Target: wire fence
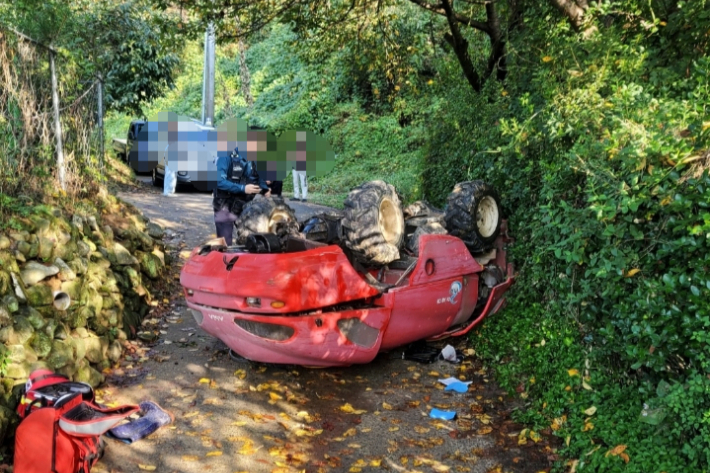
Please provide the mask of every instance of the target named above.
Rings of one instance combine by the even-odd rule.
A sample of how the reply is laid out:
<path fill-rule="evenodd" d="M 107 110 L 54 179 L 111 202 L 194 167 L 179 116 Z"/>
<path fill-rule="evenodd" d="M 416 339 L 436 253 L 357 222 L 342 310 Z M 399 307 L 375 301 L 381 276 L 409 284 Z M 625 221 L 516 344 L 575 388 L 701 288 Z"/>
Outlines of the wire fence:
<path fill-rule="evenodd" d="M 102 128 L 98 126 L 100 85 L 98 80 L 82 81 L 76 64 L 71 60 L 21 34 L 0 30 L 0 194 L 13 195 L 28 195 L 45 190 L 50 179 L 69 194 L 86 191 L 87 175 L 95 176 L 102 171 L 103 161 L 101 154 L 103 147 Z M 55 57 L 58 108 L 53 105 L 52 71 L 49 58 L 53 53 Z M 62 140 L 57 140 L 56 111 L 58 111 Z M 62 161 L 64 170 L 60 176 Z"/>

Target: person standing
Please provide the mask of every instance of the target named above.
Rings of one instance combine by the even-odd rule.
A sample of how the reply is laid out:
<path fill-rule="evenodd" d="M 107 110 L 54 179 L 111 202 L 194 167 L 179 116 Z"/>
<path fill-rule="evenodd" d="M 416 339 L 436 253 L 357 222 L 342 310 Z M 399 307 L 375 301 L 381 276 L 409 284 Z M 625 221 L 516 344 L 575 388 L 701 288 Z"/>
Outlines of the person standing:
<path fill-rule="evenodd" d="M 239 148 L 235 148 L 228 156 L 218 156 L 216 164 L 218 175 L 217 187 L 213 193 L 213 204 L 216 232 L 218 238 L 223 237 L 228 246 L 232 246 L 234 224 L 247 202 L 253 200 L 254 196 L 266 189 L 265 196 L 270 196 L 269 188 L 259 176 L 253 162 L 248 161 L 239 154 Z"/>
<path fill-rule="evenodd" d="M 292 172 L 293 180 L 294 196 L 292 200 L 297 201 L 307 202 L 307 194 L 308 190 L 306 170 L 297 170 L 295 167 Z M 300 193 L 299 190 L 299 182 L 300 184 Z"/>

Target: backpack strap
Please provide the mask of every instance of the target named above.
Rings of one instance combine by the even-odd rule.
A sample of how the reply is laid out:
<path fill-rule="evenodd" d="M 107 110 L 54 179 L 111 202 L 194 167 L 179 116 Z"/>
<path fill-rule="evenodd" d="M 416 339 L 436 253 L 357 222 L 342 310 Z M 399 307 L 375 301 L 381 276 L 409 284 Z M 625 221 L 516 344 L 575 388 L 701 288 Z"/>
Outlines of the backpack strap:
<path fill-rule="evenodd" d="M 126 405 L 113 408 L 102 408 L 94 404 L 86 402 L 81 402 L 68 410 L 63 410 L 59 417 L 59 428 L 71 436 L 82 437 L 95 436 L 103 434 L 110 429 L 126 418 L 136 413 L 140 410 L 139 406 L 133 405 Z"/>

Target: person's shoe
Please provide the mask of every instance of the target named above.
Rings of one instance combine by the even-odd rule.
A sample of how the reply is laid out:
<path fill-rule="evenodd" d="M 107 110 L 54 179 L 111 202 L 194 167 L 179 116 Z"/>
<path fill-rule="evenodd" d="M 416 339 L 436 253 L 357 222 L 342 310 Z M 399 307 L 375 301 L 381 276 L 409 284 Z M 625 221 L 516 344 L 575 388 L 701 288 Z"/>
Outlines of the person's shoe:
<path fill-rule="evenodd" d="M 289 201 L 300 201 L 300 199 L 298 198 L 293 197 L 289 198 Z"/>
<path fill-rule="evenodd" d="M 301 199 L 301 203 L 302 202 L 306 203 L 307 201 L 307 199 Z"/>

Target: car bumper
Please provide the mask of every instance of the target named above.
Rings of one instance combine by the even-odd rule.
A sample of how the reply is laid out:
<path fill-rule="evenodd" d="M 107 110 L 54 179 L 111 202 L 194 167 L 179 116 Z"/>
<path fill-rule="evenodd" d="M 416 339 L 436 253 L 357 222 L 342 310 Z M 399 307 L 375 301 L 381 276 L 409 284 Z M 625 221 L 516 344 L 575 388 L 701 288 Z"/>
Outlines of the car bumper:
<path fill-rule="evenodd" d="M 258 362 L 322 367 L 343 366 L 367 363 L 373 360 L 378 353 L 391 311 L 387 308 L 369 308 L 300 316 L 288 315 L 255 315 L 221 309 L 188 302 L 188 306 L 200 327 L 208 333 L 220 339 L 236 353 L 247 359 Z"/>

